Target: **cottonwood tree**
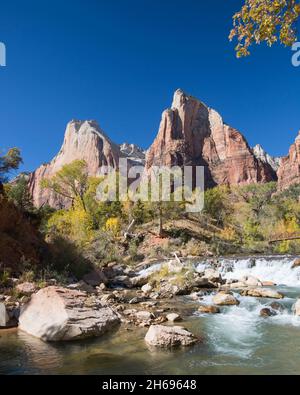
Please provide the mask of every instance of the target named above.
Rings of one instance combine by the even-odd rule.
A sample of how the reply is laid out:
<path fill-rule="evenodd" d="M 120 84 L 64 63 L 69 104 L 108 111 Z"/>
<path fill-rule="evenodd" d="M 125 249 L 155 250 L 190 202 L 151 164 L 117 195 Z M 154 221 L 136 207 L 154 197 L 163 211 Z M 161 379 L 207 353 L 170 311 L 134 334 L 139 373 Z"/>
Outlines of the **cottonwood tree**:
<path fill-rule="evenodd" d="M 299 19 L 300 13 L 300 4 L 299 0 L 246 0 L 240 11 L 233 16 L 233 28 L 230 33 L 229 40 L 237 39 L 238 43 L 236 47 L 237 57 L 242 57 L 250 55 L 249 47 L 253 44 L 258 44 L 265 42 L 270 46 L 277 42 L 287 46 L 292 46 L 297 40 L 296 24 Z"/>
<path fill-rule="evenodd" d="M 52 178 L 48 179 L 43 179 L 41 183 L 42 188 L 51 190 L 56 194 L 60 196 L 70 200 L 73 207 L 76 200 L 80 203 L 85 211 L 87 211 L 84 197 L 89 185 L 89 180 L 88 176 L 87 165 L 84 160 L 76 160 L 71 163 L 63 166 L 61 170 L 56 173 Z"/>

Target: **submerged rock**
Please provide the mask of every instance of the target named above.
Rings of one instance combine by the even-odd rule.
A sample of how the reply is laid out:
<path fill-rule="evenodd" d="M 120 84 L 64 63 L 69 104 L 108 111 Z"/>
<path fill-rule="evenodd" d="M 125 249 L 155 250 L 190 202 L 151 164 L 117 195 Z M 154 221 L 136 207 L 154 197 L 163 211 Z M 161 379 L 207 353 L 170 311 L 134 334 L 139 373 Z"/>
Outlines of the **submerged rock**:
<path fill-rule="evenodd" d="M 216 295 L 215 295 L 213 299 L 213 303 L 218 306 L 224 306 L 239 305 L 240 303 L 231 293 L 221 292 Z"/>
<path fill-rule="evenodd" d="M 283 305 L 277 302 L 273 302 L 270 304 L 270 308 L 275 311 L 278 312 L 283 312 L 285 309 Z"/>
<path fill-rule="evenodd" d="M 148 345 L 156 347 L 169 348 L 183 346 L 190 346 L 195 344 L 201 340 L 185 329 L 181 327 L 177 326 L 171 327 L 159 325 L 155 325 L 151 327 L 146 335 L 145 340 Z"/>
<path fill-rule="evenodd" d="M 19 328 L 27 333 L 46 341 L 68 341 L 100 336 L 114 327 L 120 322 L 119 317 L 108 307 L 103 307 L 100 302 L 95 299 L 88 298 L 86 294 L 82 292 L 58 287 L 49 287 L 39 291 L 37 294 L 33 295 L 30 302 L 23 308 L 19 321 Z"/>
<path fill-rule="evenodd" d="M 260 311 L 260 316 L 264 318 L 275 316 L 278 314 L 273 310 L 269 308 L 265 308 Z"/>
<path fill-rule="evenodd" d="M 292 269 L 300 267 L 300 259 L 296 259 L 293 264 Z"/>

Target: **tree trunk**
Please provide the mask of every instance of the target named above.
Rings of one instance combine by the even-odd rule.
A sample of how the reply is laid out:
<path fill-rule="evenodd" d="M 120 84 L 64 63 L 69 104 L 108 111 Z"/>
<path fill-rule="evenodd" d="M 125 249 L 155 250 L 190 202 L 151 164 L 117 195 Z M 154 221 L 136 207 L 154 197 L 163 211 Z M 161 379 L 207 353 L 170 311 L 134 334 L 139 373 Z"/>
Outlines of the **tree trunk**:
<path fill-rule="evenodd" d="M 159 208 L 159 237 L 162 237 L 164 232 L 163 231 L 163 218 L 162 207 L 160 203 Z"/>

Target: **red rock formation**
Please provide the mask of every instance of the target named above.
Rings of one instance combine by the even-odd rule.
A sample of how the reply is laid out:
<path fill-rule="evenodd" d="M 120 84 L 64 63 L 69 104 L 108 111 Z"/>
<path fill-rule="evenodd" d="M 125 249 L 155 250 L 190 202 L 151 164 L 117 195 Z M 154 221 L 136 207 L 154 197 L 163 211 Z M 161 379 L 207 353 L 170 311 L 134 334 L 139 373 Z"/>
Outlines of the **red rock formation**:
<path fill-rule="evenodd" d="M 67 126 L 64 141 L 61 149 L 57 156 L 48 164 L 43 165 L 39 168 L 30 176 L 29 185 L 35 206 L 39 207 L 45 204 L 55 207 L 66 204 L 58 196 L 51 193 L 47 190 L 41 188 L 41 180 L 44 178 L 50 178 L 56 173 L 65 165 L 77 160 L 86 160 L 89 175 L 96 176 L 99 172 L 102 166 L 110 166 L 117 169 L 120 153 L 119 147 L 110 140 L 99 127 L 95 121 L 71 121 Z"/>
<path fill-rule="evenodd" d="M 287 157 L 281 159 L 280 165 L 279 169 L 277 173 L 278 177 L 278 185 L 281 190 L 285 189 L 294 184 L 300 183 L 300 131 L 294 143 L 290 148 L 289 153 Z"/>
<path fill-rule="evenodd" d="M 153 166 L 180 166 L 184 165 L 195 166 L 204 166 L 206 170 L 206 187 L 222 184 L 228 185 L 266 182 L 276 179 L 276 175 L 270 165 L 257 159 L 242 134 L 224 123 L 220 115 L 198 100 L 186 94 L 178 89 L 175 93 L 172 108 L 167 110 L 163 114 L 158 134 L 153 144 L 147 154 L 146 165 L 148 170 Z"/>

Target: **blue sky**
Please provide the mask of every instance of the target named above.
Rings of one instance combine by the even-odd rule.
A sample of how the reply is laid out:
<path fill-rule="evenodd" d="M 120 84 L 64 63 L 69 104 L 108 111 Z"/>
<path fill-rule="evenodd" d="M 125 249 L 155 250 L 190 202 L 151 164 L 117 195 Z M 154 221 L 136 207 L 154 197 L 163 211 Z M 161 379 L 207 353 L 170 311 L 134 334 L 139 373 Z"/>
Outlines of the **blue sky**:
<path fill-rule="evenodd" d="M 300 128 L 299 109 L 300 85 L 300 69 L 291 66 L 292 50 L 278 46 L 270 49 L 263 46 L 253 49 L 251 58 L 236 60 L 232 44 L 227 40 L 233 13 L 240 8 L 242 1 L 166 0 L 67 0 L 21 1 L 1 1 L 0 24 L 0 42 L 5 42 L 7 49 L 7 68 L 0 67 L 0 147 L 4 149 L 14 146 L 20 147 L 24 158 L 23 169 L 30 170 L 51 159 L 58 151 L 61 145 L 66 124 L 71 119 L 96 119 L 109 136 L 118 143 L 125 141 L 134 142 L 146 148 L 150 145 L 157 133 L 162 111 L 170 106 L 174 92 L 178 87 L 197 97 L 220 112 L 226 122 L 242 131 L 252 146 L 259 142 L 273 155 L 285 155 Z"/>

